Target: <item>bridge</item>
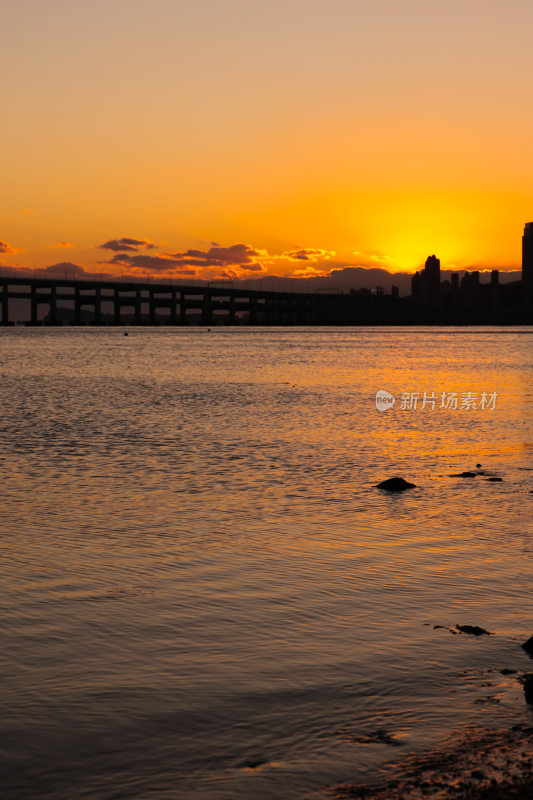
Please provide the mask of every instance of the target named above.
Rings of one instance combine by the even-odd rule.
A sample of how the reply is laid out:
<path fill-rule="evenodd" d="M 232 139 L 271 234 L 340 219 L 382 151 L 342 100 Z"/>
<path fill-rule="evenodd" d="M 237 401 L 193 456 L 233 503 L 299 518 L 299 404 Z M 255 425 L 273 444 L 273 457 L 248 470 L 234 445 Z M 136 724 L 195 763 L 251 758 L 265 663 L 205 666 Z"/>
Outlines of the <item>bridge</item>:
<path fill-rule="evenodd" d="M 2 276 L 0 280 L 1 325 L 13 325 L 16 317 L 24 316 L 27 325 L 86 325 L 126 324 L 145 325 L 168 324 L 175 325 L 204 324 L 296 325 L 361 324 L 372 322 L 405 322 L 405 302 L 392 295 L 361 295 L 353 294 L 278 292 L 208 285 L 182 285 L 154 281 L 88 280 L 73 278 L 31 278 Z"/>

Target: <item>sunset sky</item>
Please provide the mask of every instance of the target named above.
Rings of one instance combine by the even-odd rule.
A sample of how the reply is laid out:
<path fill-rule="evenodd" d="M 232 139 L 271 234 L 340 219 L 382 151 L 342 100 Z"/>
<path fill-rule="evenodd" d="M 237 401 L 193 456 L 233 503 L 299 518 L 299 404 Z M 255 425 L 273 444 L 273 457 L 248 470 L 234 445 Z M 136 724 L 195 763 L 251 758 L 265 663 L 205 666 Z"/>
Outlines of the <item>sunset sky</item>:
<path fill-rule="evenodd" d="M 2 176 L 0 198 L 0 267 L 44 267 L 68 261 L 89 271 L 201 277 L 322 274 L 341 266 L 382 266 L 392 271 L 417 269 L 429 253 L 437 253 L 444 267 L 519 269 L 522 226 L 533 217 L 533 105 L 531 101 L 533 2 L 523 0 L 257 0 L 1 0 L 0 18 L 4 35 L 0 55 L 2 78 Z"/>

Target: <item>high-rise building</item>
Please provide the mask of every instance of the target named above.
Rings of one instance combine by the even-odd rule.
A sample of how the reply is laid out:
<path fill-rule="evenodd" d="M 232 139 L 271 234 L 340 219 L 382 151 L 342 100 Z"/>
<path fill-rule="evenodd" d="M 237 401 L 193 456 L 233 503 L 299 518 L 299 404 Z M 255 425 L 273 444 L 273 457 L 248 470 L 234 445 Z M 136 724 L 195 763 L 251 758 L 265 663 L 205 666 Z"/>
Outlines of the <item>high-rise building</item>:
<path fill-rule="evenodd" d="M 533 304 L 533 222 L 529 222 L 525 224 L 524 233 L 522 239 L 522 290 L 524 301 L 530 308 Z"/>
<path fill-rule="evenodd" d="M 440 260 L 434 255 L 430 255 L 425 262 L 424 274 L 424 278 L 426 293 L 426 299 L 427 305 L 435 307 L 439 305 L 440 293 Z"/>
<path fill-rule="evenodd" d="M 415 302 L 426 307 L 437 308 L 440 302 L 440 261 L 434 254 L 427 258 L 424 269 L 414 274 L 412 280 L 412 297 Z"/>
<path fill-rule="evenodd" d="M 496 268 L 491 271 L 490 298 L 490 306 L 493 311 L 497 310 L 499 306 L 500 289 L 499 288 L 499 272 Z"/>

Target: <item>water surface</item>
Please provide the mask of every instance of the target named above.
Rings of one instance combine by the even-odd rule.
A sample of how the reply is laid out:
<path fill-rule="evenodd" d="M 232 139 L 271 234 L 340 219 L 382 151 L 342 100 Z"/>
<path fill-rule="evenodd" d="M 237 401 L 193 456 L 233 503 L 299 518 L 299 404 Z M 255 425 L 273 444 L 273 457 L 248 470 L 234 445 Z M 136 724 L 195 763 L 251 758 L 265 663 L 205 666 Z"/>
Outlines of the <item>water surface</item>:
<path fill-rule="evenodd" d="M 1 608 L 4 645 L 0 653 L 4 710 L 0 720 L 1 780 L 10 797 L 50 800 L 186 798 L 291 800 L 320 797 L 325 787 L 388 773 L 388 762 L 471 728 L 531 720 L 515 677 L 500 674 L 502 667 L 528 671 L 532 663 L 518 645 L 533 632 L 531 582 L 533 478 L 533 340 L 529 329 L 345 328 L 128 329 L 31 329 L 0 329 Z M 402 408 L 401 393 L 477 394 L 474 409 Z M 386 495 L 373 485 L 396 474 L 418 485 L 403 495 Z M 453 635 L 449 628 L 466 623 L 484 626 L 495 636 Z M 398 397 L 393 409 L 378 413 L 374 399 L 379 388 Z M 479 463 L 488 474 L 469 479 L 449 477 Z M 482 392 L 497 394 L 494 410 L 478 407 Z"/>

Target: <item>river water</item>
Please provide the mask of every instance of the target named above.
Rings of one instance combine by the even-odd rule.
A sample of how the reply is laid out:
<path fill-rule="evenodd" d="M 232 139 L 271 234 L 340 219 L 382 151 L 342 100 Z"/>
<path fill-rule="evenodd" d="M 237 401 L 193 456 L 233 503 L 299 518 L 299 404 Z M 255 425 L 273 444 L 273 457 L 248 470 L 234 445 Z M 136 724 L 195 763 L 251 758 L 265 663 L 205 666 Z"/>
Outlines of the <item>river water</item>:
<path fill-rule="evenodd" d="M 468 730 L 532 721 L 515 674 L 501 675 L 504 668 L 525 672 L 533 665 L 519 645 L 533 633 L 532 555 L 533 551 L 533 331 L 521 328 L 128 328 L 35 328 L 0 329 L 0 515 L 2 647 L 0 657 L 3 709 L 0 719 L 0 781 L 10 800 L 142 799 L 295 800 L 327 796 L 337 784 L 363 782 L 390 772 L 390 763 Z M 387 494 L 374 485 L 396 474 L 417 485 L 403 494 Z M 452 633 L 458 623 L 484 626 L 493 636 Z M 393 393 L 396 403 L 384 412 L 375 408 L 378 389 Z M 470 478 L 450 477 L 465 470 L 485 472 Z"/>

